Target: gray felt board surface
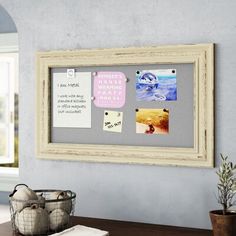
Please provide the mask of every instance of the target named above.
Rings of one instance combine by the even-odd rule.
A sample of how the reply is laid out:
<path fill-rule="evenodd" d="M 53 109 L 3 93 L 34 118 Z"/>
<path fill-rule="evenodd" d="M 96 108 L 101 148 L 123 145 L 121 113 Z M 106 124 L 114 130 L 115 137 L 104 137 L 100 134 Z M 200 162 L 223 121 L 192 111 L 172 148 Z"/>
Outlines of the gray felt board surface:
<path fill-rule="evenodd" d="M 129 80 L 126 86 L 126 103 L 122 108 L 116 109 L 100 108 L 96 107 L 92 100 L 92 128 L 63 128 L 51 127 L 51 142 L 56 143 L 68 143 L 91 144 L 120 145 L 143 146 L 168 147 L 184 147 L 188 148 L 193 147 L 193 120 L 194 116 L 193 111 L 193 76 L 194 64 L 157 64 L 155 65 L 142 65 L 112 66 L 84 67 L 76 68 L 76 72 L 116 71 L 123 72 Z M 176 69 L 177 93 L 177 101 L 136 101 L 135 76 L 137 70 L 153 70 L 155 69 Z M 136 134 L 136 108 L 151 108 L 156 109 L 164 108 L 169 109 L 169 134 Z M 118 133 L 103 131 L 103 122 L 104 110 L 108 110 L 123 111 L 123 123 L 122 132 Z M 66 73 L 66 68 L 53 68 L 51 71 L 51 75 L 54 73 Z M 92 82 L 92 92 L 93 90 L 93 80 Z"/>

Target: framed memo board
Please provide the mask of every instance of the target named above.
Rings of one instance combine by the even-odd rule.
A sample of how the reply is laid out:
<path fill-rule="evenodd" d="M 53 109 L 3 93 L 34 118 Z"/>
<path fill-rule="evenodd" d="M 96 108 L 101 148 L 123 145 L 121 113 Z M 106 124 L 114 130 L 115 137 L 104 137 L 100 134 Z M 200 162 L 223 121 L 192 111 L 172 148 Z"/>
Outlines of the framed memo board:
<path fill-rule="evenodd" d="M 186 45 L 151 47 L 89 50 L 45 52 L 37 52 L 37 157 L 47 159 L 59 159 L 102 162 L 152 164 L 181 166 L 214 167 L 214 110 L 214 44 L 199 44 L 197 45 Z M 113 83 L 114 87 L 109 87 L 109 83 Z M 102 90 L 105 82 L 106 90 Z M 173 89 L 173 80 L 175 84 Z"/>

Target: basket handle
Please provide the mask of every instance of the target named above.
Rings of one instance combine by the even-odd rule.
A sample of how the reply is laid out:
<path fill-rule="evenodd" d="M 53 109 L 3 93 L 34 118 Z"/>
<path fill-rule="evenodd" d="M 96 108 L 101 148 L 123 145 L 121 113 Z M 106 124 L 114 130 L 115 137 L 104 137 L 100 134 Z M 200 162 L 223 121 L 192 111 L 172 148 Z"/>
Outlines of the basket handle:
<path fill-rule="evenodd" d="M 66 191 L 62 191 L 58 194 L 57 198 L 58 200 L 61 195 L 64 199 L 65 199 L 72 196 L 72 191 L 68 190 L 64 190 Z"/>
<path fill-rule="evenodd" d="M 66 190 L 65 192 L 67 193 L 69 197 L 72 197 L 73 194 L 71 190 Z"/>
<path fill-rule="evenodd" d="M 62 191 L 58 193 L 57 200 L 58 200 L 61 195 L 64 199 L 64 197 L 66 193 L 65 191 Z"/>
<path fill-rule="evenodd" d="M 8 196 L 12 197 L 15 193 L 16 191 L 17 193 L 17 188 L 20 186 L 24 186 L 28 188 L 29 187 L 25 184 L 19 184 L 15 185 L 13 192 Z"/>

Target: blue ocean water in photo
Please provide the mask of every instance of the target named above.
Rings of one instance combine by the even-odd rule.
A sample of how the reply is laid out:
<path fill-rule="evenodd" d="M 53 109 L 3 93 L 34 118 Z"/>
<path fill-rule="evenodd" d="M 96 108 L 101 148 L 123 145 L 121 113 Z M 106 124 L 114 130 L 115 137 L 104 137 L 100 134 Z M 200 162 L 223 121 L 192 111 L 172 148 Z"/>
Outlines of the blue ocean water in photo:
<path fill-rule="evenodd" d="M 176 75 L 155 76 L 151 73 L 146 73 L 144 77 L 137 75 L 136 76 L 136 95 L 137 101 L 172 101 L 177 100 L 177 90 L 176 79 Z"/>

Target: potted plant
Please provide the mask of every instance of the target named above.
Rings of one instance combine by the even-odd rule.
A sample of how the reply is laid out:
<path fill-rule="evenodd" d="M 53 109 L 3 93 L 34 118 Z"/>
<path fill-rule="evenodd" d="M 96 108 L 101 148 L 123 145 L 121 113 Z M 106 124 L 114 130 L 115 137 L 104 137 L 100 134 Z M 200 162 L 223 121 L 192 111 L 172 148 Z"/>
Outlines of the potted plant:
<path fill-rule="evenodd" d="M 236 165 L 229 161 L 227 155 L 225 158 L 221 153 L 221 164 L 217 172 L 216 172 L 219 178 L 219 181 L 217 185 L 218 189 L 218 203 L 222 205 L 223 210 L 216 210 L 210 212 L 210 216 L 212 224 L 214 236 L 236 236 L 236 213 L 229 209 L 236 203 L 235 199 L 236 193 Z"/>

